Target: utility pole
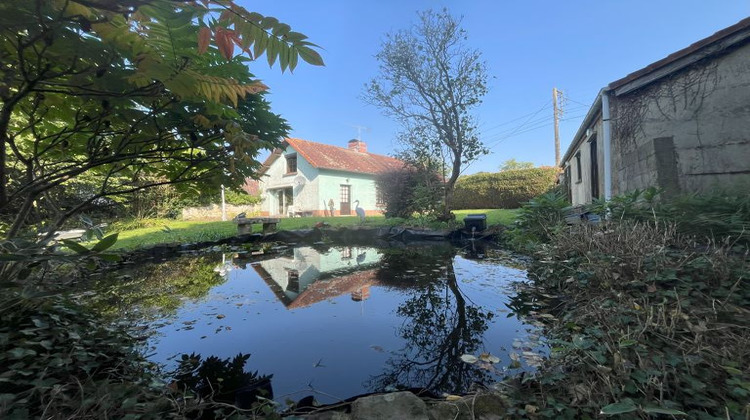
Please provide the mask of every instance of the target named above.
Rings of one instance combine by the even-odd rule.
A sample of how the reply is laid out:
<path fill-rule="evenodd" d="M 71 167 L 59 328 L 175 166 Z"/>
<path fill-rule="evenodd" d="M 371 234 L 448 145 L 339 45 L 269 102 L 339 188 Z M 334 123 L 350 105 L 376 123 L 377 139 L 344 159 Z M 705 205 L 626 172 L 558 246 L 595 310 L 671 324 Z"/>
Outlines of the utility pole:
<path fill-rule="evenodd" d="M 552 95 L 554 124 L 554 134 L 555 156 L 555 166 L 560 166 L 560 150 L 559 127 L 559 118 L 562 114 L 562 107 L 558 108 L 558 97 L 562 97 L 562 92 L 553 87 Z"/>

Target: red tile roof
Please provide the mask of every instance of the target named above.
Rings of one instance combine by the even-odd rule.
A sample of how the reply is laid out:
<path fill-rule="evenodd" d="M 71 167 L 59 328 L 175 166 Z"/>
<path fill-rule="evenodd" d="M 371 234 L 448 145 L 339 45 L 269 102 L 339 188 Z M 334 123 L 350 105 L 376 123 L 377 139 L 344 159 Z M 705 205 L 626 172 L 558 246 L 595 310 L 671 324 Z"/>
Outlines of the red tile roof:
<path fill-rule="evenodd" d="M 698 41 L 687 47 L 673 53 L 664 58 L 609 84 L 608 89 L 613 90 L 662 68 L 705 47 L 718 42 L 750 27 L 750 17 L 744 19 L 737 23 L 721 30 L 708 37 Z"/>
<path fill-rule="evenodd" d="M 316 281 L 311 284 L 301 293 L 293 299 L 289 298 L 270 273 L 263 268 L 260 263 L 251 263 L 251 266 L 266 283 L 279 300 L 288 309 L 296 309 L 305 307 L 349 293 L 356 293 L 371 286 L 381 285 L 377 277 L 378 269 L 373 269 L 355 272 L 350 274 L 320 281 Z"/>
<path fill-rule="evenodd" d="M 324 281 L 316 281 L 309 285 L 302 293 L 298 295 L 294 301 L 286 306 L 289 309 L 296 309 L 306 307 L 322 301 L 330 299 L 346 294 L 355 293 L 367 287 L 381 284 L 377 278 L 378 269 L 370 269 L 372 270 L 361 271 Z"/>
<path fill-rule="evenodd" d="M 340 147 L 294 138 L 288 138 L 283 142 L 293 148 L 300 155 L 315 168 L 356 173 L 375 174 L 402 168 L 405 164 L 397 159 L 387 156 L 364 152 L 360 152 Z M 263 174 L 281 154 L 282 150 L 276 150 L 264 163 L 262 172 Z"/>

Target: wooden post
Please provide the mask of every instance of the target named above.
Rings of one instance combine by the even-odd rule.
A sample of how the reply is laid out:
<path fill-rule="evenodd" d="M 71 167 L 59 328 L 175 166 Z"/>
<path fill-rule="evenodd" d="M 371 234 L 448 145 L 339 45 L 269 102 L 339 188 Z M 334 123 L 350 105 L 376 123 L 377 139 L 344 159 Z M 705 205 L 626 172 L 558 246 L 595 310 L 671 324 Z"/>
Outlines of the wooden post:
<path fill-rule="evenodd" d="M 560 113 L 558 109 L 558 97 L 559 93 L 557 89 L 553 87 L 552 97 L 553 105 L 554 129 L 555 162 L 555 166 L 560 166 L 560 151 L 559 128 L 559 115 Z"/>

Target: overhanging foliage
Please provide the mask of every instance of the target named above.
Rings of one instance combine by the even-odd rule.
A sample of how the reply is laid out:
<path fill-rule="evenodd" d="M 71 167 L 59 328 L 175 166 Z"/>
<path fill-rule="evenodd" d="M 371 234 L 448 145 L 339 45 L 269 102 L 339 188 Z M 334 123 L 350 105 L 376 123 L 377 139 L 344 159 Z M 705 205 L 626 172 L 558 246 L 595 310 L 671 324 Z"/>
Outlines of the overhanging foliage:
<path fill-rule="evenodd" d="M 259 95 L 267 88 L 248 71 L 248 63 L 265 53 L 270 65 L 278 61 L 282 71 L 296 67 L 299 58 L 319 66 L 323 62 L 307 38 L 274 19 L 253 13 L 229 1 L 127 0 L 123 1 L 39 0 L 0 4 L 0 54 L 2 58 L 0 92 L 0 213 L 9 224 L 5 237 L 13 237 L 46 207 L 53 228 L 102 197 L 118 196 L 165 183 L 184 183 L 222 177 L 240 180 L 252 175 L 260 164 L 255 160 L 260 149 L 276 147 L 278 135 L 287 129 L 282 119 L 268 111 L 268 103 Z M 53 192 L 85 173 L 96 180 L 90 193 L 65 209 L 55 203 Z M 245 54 L 234 56 L 235 45 Z"/>

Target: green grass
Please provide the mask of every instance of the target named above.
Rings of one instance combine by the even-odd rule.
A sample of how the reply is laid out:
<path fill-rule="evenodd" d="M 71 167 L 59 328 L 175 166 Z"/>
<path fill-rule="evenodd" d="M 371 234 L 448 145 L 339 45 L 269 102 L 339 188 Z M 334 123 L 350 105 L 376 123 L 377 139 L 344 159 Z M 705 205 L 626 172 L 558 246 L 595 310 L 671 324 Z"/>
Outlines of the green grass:
<path fill-rule="evenodd" d="M 211 222 L 201 221 L 179 221 L 167 219 L 153 219 L 136 223 L 135 226 L 142 225 L 144 227 L 129 228 L 127 223 L 113 226 L 112 232 L 119 232 L 118 240 L 112 250 L 127 250 L 151 246 L 159 244 L 200 242 L 217 240 L 236 235 L 237 231 L 236 224 L 231 221 L 215 221 Z M 355 217 L 304 217 L 300 218 L 282 218 L 278 226 L 279 230 L 291 230 L 311 228 L 318 222 L 325 222 L 334 227 L 359 226 L 359 220 Z M 487 210 L 454 210 L 457 222 L 461 222 L 467 214 L 486 214 L 488 226 L 497 224 L 504 225 L 510 225 L 515 219 L 517 210 L 491 209 Z M 387 219 L 382 216 L 367 216 L 364 226 L 374 227 L 383 226 L 412 225 L 435 228 L 444 228 L 448 225 L 431 222 L 420 223 L 419 220 Z M 253 225 L 253 232 L 259 233 L 262 229 L 260 225 Z"/>

